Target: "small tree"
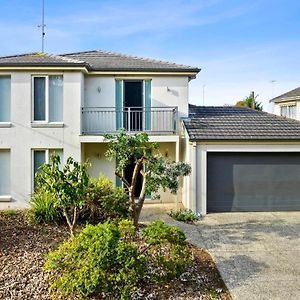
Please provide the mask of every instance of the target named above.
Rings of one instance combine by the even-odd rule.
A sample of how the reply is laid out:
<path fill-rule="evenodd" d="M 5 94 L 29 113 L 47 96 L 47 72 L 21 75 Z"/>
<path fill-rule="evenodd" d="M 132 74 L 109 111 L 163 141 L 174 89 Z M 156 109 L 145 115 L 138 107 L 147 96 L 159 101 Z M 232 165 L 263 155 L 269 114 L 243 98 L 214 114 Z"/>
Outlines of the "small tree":
<path fill-rule="evenodd" d="M 88 168 L 90 164 L 87 162 L 81 165 L 72 158 L 68 157 L 66 164 L 61 169 L 60 164 L 60 156 L 54 155 L 50 157 L 51 164 L 42 164 L 35 176 L 37 183 L 37 188 L 42 188 L 49 193 L 49 194 L 53 199 L 54 207 L 61 209 L 69 227 L 71 236 L 73 235 L 80 210 L 84 207 L 84 195 L 89 183 Z"/>
<path fill-rule="evenodd" d="M 135 226 L 137 227 L 139 218 L 144 202 L 146 194 L 157 193 L 159 188 L 168 189 L 174 194 L 177 192 L 179 185 L 179 177 L 189 175 L 191 171 L 190 165 L 186 163 L 170 161 L 168 160 L 156 151 L 159 147 L 159 143 L 149 142 L 148 133 L 138 133 L 134 135 L 127 134 L 123 128 L 116 134 L 108 134 L 104 137 L 108 140 L 108 148 L 106 155 L 109 160 L 116 159 L 117 163 L 115 175 L 120 178 L 126 188 L 127 188 L 130 202 L 132 218 Z M 126 180 L 123 170 L 132 163 L 134 163 L 134 168 L 131 181 Z M 143 178 L 142 186 L 139 197 L 136 202 L 135 195 L 137 187 L 137 180 L 140 173 Z"/>
<path fill-rule="evenodd" d="M 252 105 L 253 99 L 249 96 L 243 99 L 244 100 L 238 101 L 236 102 L 235 106 L 240 107 L 245 107 L 252 108 Z M 261 102 L 255 101 L 255 110 L 261 111 L 263 110 L 263 106 Z"/>

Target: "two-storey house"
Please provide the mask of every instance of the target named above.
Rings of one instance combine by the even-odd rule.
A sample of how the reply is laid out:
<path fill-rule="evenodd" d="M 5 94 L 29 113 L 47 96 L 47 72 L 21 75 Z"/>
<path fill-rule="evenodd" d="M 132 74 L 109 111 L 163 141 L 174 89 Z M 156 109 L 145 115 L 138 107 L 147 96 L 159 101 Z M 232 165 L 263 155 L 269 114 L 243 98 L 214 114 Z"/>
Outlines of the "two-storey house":
<path fill-rule="evenodd" d="M 104 139 L 104 133 L 112 133 L 121 127 L 132 133 L 143 131 L 149 134 L 151 141 L 159 141 L 161 153 L 170 159 L 178 161 L 182 159 L 180 127 L 180 119 L 188 116 L 188 91 L 189 81 L 195 78 L 200 69 L 193 67 L 97 50 L 93 51 L 56 55 L 50 55 L 43 53 L 36 53 L 3 57 L 0 60 L 0 207 L 25 207 L 34 188 L 34 174 L 42 163 L 48 162 L 51 154 L 55 152 L 61 156 L 63 161 L 70 156 L 79 161 L 91 160 L 90 176 L 98 177 L 100 173 L 110 178 L 118 184 L 114 174 L 115 162 L 106 161 L 105 154 L 108 145 Z M 166 201 L 174 201 L 174 195 L 165 192 L 162 198 Z M 129 167 L 125 175 L 129 176 L 132 171 Z"/>

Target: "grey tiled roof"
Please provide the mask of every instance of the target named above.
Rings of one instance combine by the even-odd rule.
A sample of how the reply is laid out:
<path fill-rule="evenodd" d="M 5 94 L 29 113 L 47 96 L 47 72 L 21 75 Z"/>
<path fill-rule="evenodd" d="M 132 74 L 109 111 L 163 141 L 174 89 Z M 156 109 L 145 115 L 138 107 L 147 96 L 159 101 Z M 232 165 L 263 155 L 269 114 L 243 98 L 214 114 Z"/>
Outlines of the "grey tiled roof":
<path fill-rule="evenodd" d="M 300 87 L 297 88 L 292 90 L 288 92 L 274 98 L 269 101 L 271 102 L 278 102 L 292 100 L 300 99 Z"/>
<path fill-rule="evenodd" d="M 200 69 L 185 65 L 177 64 L 169 62 L 156 60 L 145 58 L 133 56 L 126 55 L 118 53 L 100 50 L 94 50 L 92 51 L 74 53 L 64 54 L 60 56 L 81 60 L 87 62 L 91 70 L 98 71 L 161 71 L 165 72 L 168 71 L 191 72 L 199 72 Z"/>
<path fill-rule="evenodd" d="M 85 62 L 66 57 L 64 57 L 56 55 L 50 55 L 50 54 L 35 52 L 37 53 L 29 53 L 11 56 L 6 56 L 0 57 L 0 66 L 85 66 L 86 64 Z"/>
<path fill-rule="evenodd" d="M 92 50 L 94 51 L 81 52 L 57 55 L 52 55 L 44 53 L 33 53 L 10 56 L 0 57 L 0 67 L 3 66 L 84 66 L 91 71 L 125 71 L 158 72 L 187 72 L 198 73 L 201 69 L 185 65 L 139 57 L 132 56 L 111 52 L 99 50 Z"/>
<path fill-rule="evenodd" d="M 290 119 L 263 112 L 256 111 L 251 109 L 240 107 L 210 107 L 189 105 L 189 118 L 183 120 L 191 141 L 208 140 L 300 140 L 300 122 L 295 120 Z"/>

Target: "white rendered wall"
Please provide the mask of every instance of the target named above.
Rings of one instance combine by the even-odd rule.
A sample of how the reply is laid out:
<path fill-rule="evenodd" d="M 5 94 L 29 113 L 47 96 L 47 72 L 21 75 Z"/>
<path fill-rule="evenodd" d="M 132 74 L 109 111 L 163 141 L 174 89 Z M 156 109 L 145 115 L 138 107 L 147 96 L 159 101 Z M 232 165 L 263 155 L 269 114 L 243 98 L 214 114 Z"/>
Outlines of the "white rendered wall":
<path fill-rule="evenodd" d="M 115 107 L 115 78 L 112 76 L 107 76 L 87 75 L 85 78 L 84 91 L 85 89 L 84 106 L 89 107 Z"/>
<path fill-rule="evenodd" d="M 26 207 L 32 190 L 32 149 L 63 149 L 64 153 L 64 159 L 71 155 L 75 160 L 80 160 L 80 145 L 79 141 L 80 129 L 80 121 L 81 87 L 83 80 L 83 76 L 78 72 L 60 72 L 64 77 L 63 97 L 64 101 L 63 106 L 63 128 L 32 128 L 32 117 L 31 77 L 35 74 L 51 74 L 43 71 L 43 73 L 15 72 L 11 73 L 11 128 L 0 128 L 0 149 L 10 149 L 11 153 L 11 194 L 13 201 L 0 204 L 0 208 L 13 207 Z"/>
<path fill-rule="evenodd" d="M 180 114 L 180 116 L 188 116 L 188 76 L 154 76 L 152 77 L 134 77 L 138 80 L 147 79 L 151 79 L 151 104 L 153 107 L 174 106 L 178 106 Z M 85 80 L 85 92 L 84 105 L 87 107 L 115 107 L 115 76 L 86 75 Z M 128 78 L 124 77 L 123 79 L 125 80 Z M 133 79 L 132 77 L 127 79 Z"/>
<path fill-rule="evenodd" d="M 152 107 L 169 106 L 178 106 L 179 117 L 188 117 L 188 77 L 180 76 L 158 76 L 152 78 L 151 90 L 152 92 Z"/>
<path fill-rule="evenodd" d="M 128 80 L 134 79 L 138 80 L 151 79 L 151 106 L 154 107 L 178 107 L 179 114 L 178 115 L 179 118 L 188 116 L 188 76 L 154 76 L 152 77 L 118 77 L 118 79 Z M 115 76 L 91 75 L 87 75 L 85 78 L 85 82 L 84 91 L 85 89 L 84 106 L 87 108 L 99 107 L 103 108 L 108 107 L 115 107 Z M 84 127 L 92 131 L 110 132 L 116 130 L 116 122 L 114 110 L 109 110 L 105 112 L 95 112 L 93 108 L 92 111 L 84 113 L 88 116 L 85 122 Z M 160 112 L 152 112 L 151 117 L 151 129 L 154 131 L 173 131 L 173 115 L 172 110 L 167 110 L 166 108 L 164 113 Z M 105 122 L 99 124 L 99 119 L 105 119 Z"/>

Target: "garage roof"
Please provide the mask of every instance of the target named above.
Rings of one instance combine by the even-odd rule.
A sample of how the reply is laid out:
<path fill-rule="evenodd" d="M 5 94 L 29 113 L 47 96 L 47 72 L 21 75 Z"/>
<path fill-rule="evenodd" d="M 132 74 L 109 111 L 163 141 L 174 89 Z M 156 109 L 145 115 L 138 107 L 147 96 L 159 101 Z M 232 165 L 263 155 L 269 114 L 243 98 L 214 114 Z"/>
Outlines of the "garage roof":
<path fill-rule="evenodd" d="M 262 112 L 242 107 L 225 106 L 223 107 L 201 106 L 189 105 L 189 118 L 183 120 L 185 126 L 191 141 L 210 140 L 300 140 L 300 122 L 295 120 L 274 115 L 266 112 Z"/>

